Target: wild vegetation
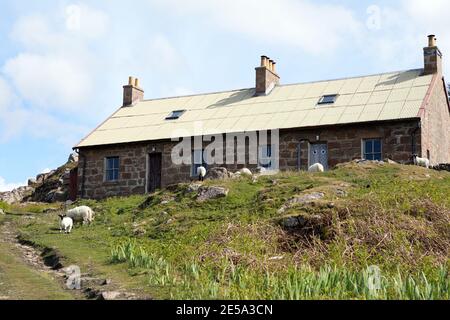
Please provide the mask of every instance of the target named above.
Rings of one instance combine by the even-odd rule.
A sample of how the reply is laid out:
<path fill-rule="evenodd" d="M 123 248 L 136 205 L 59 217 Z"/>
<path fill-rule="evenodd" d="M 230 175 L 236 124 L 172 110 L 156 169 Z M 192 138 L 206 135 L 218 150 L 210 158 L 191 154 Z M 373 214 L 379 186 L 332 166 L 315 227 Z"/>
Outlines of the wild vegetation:
<path fill-rule="evenodd" d="M 173 186 L 149 196 L 135 196 L 124 198 L 112 198 L 101 201 L 80 201 L 76 205 L 90 205 L 97 215 L 93 225 L 76 228 L 71 236 L 61 235 L 56 230 L 57 218 L 55 213 L 37 213 L 34 220 L 16 221 L 23 237 L 39 245 L 58 248 L 68 263 L 76 263 L 84 270 L 108 276 L 128 289 L 140 290 L 156 298 L 217 299 L 449 299 L 450 191 L 450 174 L 412 166 L 350 163 L 326 173 L 282 173 L 278 175 L 261 177 L 255 182 L 248 178 L 218 181 L 205 181 L 205 185 L 225 187 L 230 190 L 227 197 L 200 203 L 196 201 L 197 192 L 185 184 Z M 305 202 L 293 201 L 297 197 L 314 193 L 324 194 L 323 198 Z"/>

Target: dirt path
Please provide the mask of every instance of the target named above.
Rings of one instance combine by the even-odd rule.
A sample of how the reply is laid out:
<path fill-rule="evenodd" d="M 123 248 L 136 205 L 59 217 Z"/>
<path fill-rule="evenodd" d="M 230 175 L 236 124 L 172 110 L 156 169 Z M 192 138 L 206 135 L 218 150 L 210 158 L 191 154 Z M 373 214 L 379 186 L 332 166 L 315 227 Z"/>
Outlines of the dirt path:
<path fill-rule="evenodd" d="M 15 300 L 56 300 L 81 299 L 78 295 L 72 291 L 65 289 L 61 273 L 46 266 L 38 251 L 31 247 L 23 245 L 19 243 L 12 218 L 8 215 L 0 226 L 0 300 L 12 299 Z"/>

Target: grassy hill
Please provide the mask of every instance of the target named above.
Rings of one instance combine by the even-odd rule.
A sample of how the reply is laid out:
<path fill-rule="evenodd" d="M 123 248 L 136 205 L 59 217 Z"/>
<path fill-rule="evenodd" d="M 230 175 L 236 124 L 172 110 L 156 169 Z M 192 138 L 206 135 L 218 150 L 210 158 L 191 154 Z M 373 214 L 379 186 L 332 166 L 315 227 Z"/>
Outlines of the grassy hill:
<path fill-rule="evenodd" d="M 449 299 L 450 191 L 450 173 L 427 170 L 419 167 L 370 163 L 363 164 L 349 163 L 322 174 L 290 173 L 261 177 L 255 182 L 247 178 L 205 182 L 204 186 L 220 186 L 229 189 L 228 197 L 201 202 L 196 201 L 197 192 L 185 184 L 173 186 L 150 196 L 136 196 L 125 198 L 113 198 L 102 201 L 80 201 L 76 205 L 85 204 L 91 206 L 97 214 L 93 226 L 77 227 L 71 235 L 61 235 L 54 228 L 59 224 L 55 213 L 49 214 L 39 213 L 31 220 L 16 222 L 24 238 L 44 247 L 55 247 L 60 251 L 66 264 L 77 264 L 84 271 L 107 276 L 124 288 L 148 294 L 157 299 L 173 298 L 204 299 Z M 310 200 L 310 194 L 319 195 L 321 199 Z M 375 291 L 367 284 L 376 284 Z"/>

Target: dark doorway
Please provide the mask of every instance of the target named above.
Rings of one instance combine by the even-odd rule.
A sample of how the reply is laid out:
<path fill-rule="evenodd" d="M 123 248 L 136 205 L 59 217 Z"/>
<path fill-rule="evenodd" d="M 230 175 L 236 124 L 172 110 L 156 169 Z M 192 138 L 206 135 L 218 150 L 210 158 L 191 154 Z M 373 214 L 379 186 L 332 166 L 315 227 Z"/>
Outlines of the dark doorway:
<path fill-rule="evenodd" d="M 77 199 L 78 189 L 78 166 L 70 171 L 69 193 L 69 200 L 74 201 L 78 200 Z"/>
<path fill-rule="evenodd" d="M 162 158 L 162 154 L 160 153 L 151 153 L 153 154 L 149 154 L 148 173 L 148 185 L 147 190 L 150 194 L 151 193 L 161 188 L 161 180 Z"/>

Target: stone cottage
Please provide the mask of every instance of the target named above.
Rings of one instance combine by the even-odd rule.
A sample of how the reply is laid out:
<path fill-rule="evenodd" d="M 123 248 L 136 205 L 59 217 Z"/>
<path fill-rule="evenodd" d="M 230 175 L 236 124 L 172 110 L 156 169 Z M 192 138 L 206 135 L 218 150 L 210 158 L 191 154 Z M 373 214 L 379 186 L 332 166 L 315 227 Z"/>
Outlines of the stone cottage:
<path fill-rule="evenodd" d="M 355 159 L 383 160 L 388 158 L 401 163 L 409 163 L 414 154 L 430 159 L 432 164 L 450 163 L 450 107 L 442 71 L 442 55 L 436 44 L 436 36 L 429 36 L 428 46 L 424 48 L 424 68 L 404 71 L 334 80 L 286 85 L 281 85 L 274 61 L 265 56 L 261 57 L 261 65 L 256 68 L 256 84 L 253 88 L 206 94 L 159 99 L 144 100 L 144 91 L 139 84 L 139 80 L 130 77 L 128 85 L 124 86 L 123 105 L 110 117 L 73 148 L 79 152 L 78 193 L 79 197 L 98 198 L 120 195 L 141 194 L 172 184 L 196 179 L 196 168 L 201 165 L 226 167 L 231 170 L 246 167 L 253 169 L 260 167 L 271 168 L 271 162 L 266 159 L 276 159 L 278 170 L 306 170 L 310 164 L 320 162 L 327 168 Z M 173 160 L 173 151 L 179 143 L 173 138 L 182 137 L 194 140 L 200 136 L 223 136 L 222 144 L 226 144 L 226 134 L 243 133 L 247 136 L 254 135 L 259 139 L 257 149 L 245 148 L 245 163 L 236 161 L 214 164 L 205 164 L 205 141 L 195 144 L 189 152 L 189 162 L 178 163 Z M 261 131 L 277 132 L 277 145 L 272 144 L 272 140 L 261 143 Z"/>

